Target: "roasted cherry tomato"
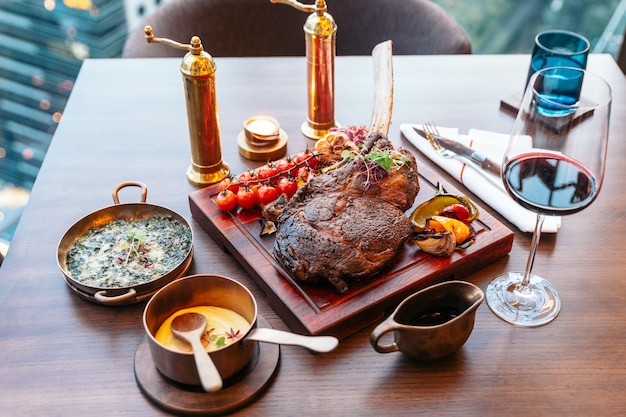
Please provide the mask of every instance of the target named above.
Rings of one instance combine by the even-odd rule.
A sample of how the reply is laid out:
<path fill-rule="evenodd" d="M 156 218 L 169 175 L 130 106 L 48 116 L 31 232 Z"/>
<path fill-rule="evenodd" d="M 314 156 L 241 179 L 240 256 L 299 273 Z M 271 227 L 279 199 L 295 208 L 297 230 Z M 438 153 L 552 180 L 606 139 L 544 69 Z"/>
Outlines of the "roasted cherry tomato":
<path fill-rule="evenodd" d="M 237 199 L 235 193 L 229 189 L 224 189 L 218 193 L 216 199 L 216 203 L 219 208 L 224 211 L 228 211 L 232 210 L 236 207 L 237 203 Z"/>
<path fill-rule="evenodd" d="M 302 151 L 295 155 L 293 159 L 295 163 L 301 166 L 307 166 L 312 169 L 316 169 L 318 164 L 317 157 L 314 156 L 313 152 L 307 149 L 306 151 Z"/>
<path fill-rule="evenodd" d="M 310 172 L 310 168 L 306 166 L 303 166 L 299 168 L 297 174 L 298 179 L 307 180 L 308 180 Z"/>
<path fill-rule="evenodd" d="M 241 208 L 246 209 L 250 209 L 256 205 L 256 194 L 251 188 L 247 186 L 242 186 L 238 191 L 236 195 L 236 199 L 237 203 Z"/>
<path fill-rule="evenodd" d="M 276 165 L 272 162 L 269 162 L 269 163 L 257 169 L 256 174 L 256 175 L 259 180 L 263 180 L 271 178 L 278 175 L 279 174 L 279 170 Z"/>
<path fill-rule="evenodd" d="M 313 152 L 307 150 L 308 159 L 307 160 L 307 164 L 310 168 L 314 170 L 317 168 L 318 164 L 318 160 L 316 156 L 314 156 Z"/>
<path fill-rule="evenodd" d="M 302 151 L 300 152 L 299 152 L 293 157 L 295 164 L 299 164 L 297 165 L 304 164 L 304 163 L 308 157 L 308 155 L 306 151 Z"/>
<path fill-rule="evenodd" d="M 230 190 L 235 194 L 236 194 L 239 188 L 240 184 L 238 179 L 230 178 L 232 177 L 228 177 L 224 179 L 219 183 L 219 190 L 222 191 L 226 190 L 226 189 Z"/>
<path fill-rule="evenodd" d="M 285 194 L 289 199 L 294 195 L 298 188 L 297 181 L 291 178 L 287 177 L 282 177 L 279 181 L 277 185 L 277 189 L 279 194 Z"/>
<path fill-rule="evenodd" d="M 243 184 L 247 184 L 251 182 L 256 181 L 257 179 L 256 173 L 253 171 L 244 171 L 246 172 L 241 173 L 237 178 L 240 183 Z"/>
<path fill-rule="evenodd" d="M 256 192 L 256 200 L 258 204 L 263 205 L 268 204 L 277 199 L 279 195 L 276 187 L 270 185 L 264 184 L 259 187 Z"/>
<path fill-rule="evenodd" d="M 219 191 L 223 191 L 227 189 L 232 181 L 233 180 L 229 177 L 226 178 L 220 181 L 219 186 Z"/>
<path fill-rule="evenodd" d="M 292 158 L 290 157 L 286 157 L 275 162 L 276 166 L 281 174 L 287 176 L 293 176 L 297 173 L 293 172 L 295 165 L 295 164 Z"/>

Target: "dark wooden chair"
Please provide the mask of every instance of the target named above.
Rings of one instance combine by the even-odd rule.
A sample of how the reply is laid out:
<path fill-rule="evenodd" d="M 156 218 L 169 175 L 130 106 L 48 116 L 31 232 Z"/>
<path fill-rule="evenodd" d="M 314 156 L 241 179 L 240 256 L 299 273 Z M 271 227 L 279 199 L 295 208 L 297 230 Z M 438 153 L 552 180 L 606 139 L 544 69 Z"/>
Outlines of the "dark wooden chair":
<path fill-rule="evenodd" d="M 146 43 L 143 30 L 145 25 L 152 26 L 155 36 L 169 38 L 187 44 L 194 34 L 200 37 L 207 52 L 216 57 L 257 56 L 305 56 L 304 33 L 302 27 L 308 15 L 285 4 L 274 4 L 267 0 L 170 0 L 145 18 L 129 35 L 123 50 L 122 57 L 165 57 L 182 56 L 184 52 L 166 46 Z M 338 25 L 336 48 L 337 55 L 370 55 L 374 46 L 380 42 L 392 39 L 394 55 L 453 54 L 471 54 L 471 42 L 463 28 L 442 8 L 428 0 L 327 0 L 328 11 Z"/>

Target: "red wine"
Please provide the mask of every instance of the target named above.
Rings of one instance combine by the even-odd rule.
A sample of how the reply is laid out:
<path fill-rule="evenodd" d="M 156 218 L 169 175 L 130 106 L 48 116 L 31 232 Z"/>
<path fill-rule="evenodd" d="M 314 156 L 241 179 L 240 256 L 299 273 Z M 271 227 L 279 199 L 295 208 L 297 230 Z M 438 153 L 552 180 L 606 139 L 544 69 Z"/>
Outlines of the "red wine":
<path fill-rule="evenodd" d="M 597 180 L 590 171 L 577 161 L 562 155 L 546 153 L 530 153 L 520 155 L 509 161 L 505 167 L 505 185 L 510 195 L 522 206 L 532 211 L 556 215 L 572 214 L 583 209 L 593 201 L 597 193 Z"/>

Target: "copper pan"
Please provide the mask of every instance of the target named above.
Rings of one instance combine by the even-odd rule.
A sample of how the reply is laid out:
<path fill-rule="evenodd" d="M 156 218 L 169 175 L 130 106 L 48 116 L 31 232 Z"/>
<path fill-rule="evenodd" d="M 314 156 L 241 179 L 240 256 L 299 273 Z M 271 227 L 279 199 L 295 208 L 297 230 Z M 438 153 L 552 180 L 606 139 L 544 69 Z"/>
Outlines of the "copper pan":
<path fill-rule="evenodd" d="M 93 302 L 109 305 L 121 305 L 137 303 L 145 300 L 152 296 L 157 290 L 173 280 L 183 276 L 188 270 L 191 264 L 193 253 L 193 233 L 189 224 L 180 214 L 163 207 L 146 203 L 147 187 L 141 182 L 124 182 L 115 187 L 113 194 L 114 205 L 100 209 L 87 215 L 72 225 L 66 232 L 60 240 L 57 251 L 57 261 L 67 285 L 79 296 Z M 191 234 L 192 243 L 182 261 L 168 272 L 149 281 L 136 285 L 121 287 L 100 287 L 87 285 L 75 279 L 70 275 L 66 261 L 67 254 L 74 242 L 91 228 L 95 226 L 101 226 L 116 220 L 134 220 L 150 218 L 154 216 L 164 216 L 176 219 L 188 229 Z M 141 201 L 133 203 L 120 203 L 118 194 L 121 189 L 130 186 L 140 187 L 142 191 Z"/>

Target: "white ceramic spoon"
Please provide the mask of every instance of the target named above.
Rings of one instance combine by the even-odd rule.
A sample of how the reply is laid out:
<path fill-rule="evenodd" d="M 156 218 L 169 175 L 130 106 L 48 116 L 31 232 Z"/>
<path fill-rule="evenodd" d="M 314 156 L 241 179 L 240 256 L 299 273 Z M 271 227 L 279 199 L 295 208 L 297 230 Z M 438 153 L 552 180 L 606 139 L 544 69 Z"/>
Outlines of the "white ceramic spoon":
<path fill-rule="evenodd" d="M 249 332 L 245 339 L 277 344 L 292 345 L 300 346 L 316 352 L 324 353 L 332 351 L 338 344 L 338 339 L 331 336 L 306 336 L 274 329 L 257 327 Z"/>

